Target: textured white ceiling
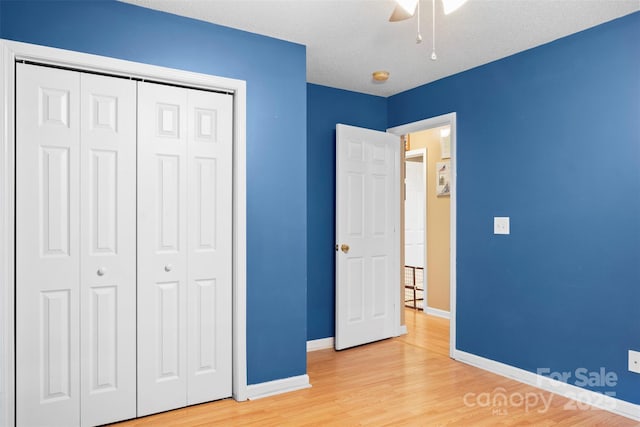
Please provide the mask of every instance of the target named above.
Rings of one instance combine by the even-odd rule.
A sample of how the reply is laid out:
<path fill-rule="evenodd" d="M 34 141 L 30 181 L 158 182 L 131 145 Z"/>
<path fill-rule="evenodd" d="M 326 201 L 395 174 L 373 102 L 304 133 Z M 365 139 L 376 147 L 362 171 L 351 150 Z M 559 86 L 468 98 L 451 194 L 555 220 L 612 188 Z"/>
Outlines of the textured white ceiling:
<path fill-rule="evenodd" d="M 122 0 L 129 3 L 307 45 L 307 82 L 386 97 L 548 42 L 633 12 L 640 10 L 640 0 L 469 0 L 461 9 L 447 16 L 443 14 L 440 0 L 436 0 L 436 40 L 437 62 L 430 59 L 432 36 L 432 0 L 421 0 L 421 22 L 423 42 L 416 45 L 417 18 L 393 23 L 387 21 L 394 7 L 393 0 Z M 386 83 L 375 83 L 370 76 L 374 70 L 387 70 L 392 74 Z"/>

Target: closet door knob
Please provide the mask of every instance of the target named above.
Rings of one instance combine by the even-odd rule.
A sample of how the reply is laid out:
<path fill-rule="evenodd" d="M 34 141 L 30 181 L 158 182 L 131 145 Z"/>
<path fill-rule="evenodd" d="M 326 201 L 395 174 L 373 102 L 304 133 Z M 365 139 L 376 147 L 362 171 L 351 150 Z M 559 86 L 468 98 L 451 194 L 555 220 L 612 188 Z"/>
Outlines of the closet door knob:
<path fill-rule="evenodd" d="M 169 264 L 165 265 L 164 269 L 166 272 L 170 272 L 171 271 L 173 267 L 172 264 Z"/>
<path fill-rule="evenodd" d="M 106 268 L 104 267 L 100 267 L 99 269 L 98 267 L 97 274 L 99 276 L 104 276 L 106 273 Z"/>

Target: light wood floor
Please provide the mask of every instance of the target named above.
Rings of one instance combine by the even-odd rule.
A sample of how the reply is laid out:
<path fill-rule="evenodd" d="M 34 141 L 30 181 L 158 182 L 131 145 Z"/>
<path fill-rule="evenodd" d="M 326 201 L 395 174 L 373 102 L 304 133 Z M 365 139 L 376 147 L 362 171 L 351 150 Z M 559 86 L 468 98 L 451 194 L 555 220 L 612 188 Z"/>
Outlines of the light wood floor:
<path fill-rule="evenodd" d="M 540 426 L 640 426 L 629 419 L 594 409 L 578 409 L 572 401 L 519 383 L 452 360 L 448 356 L 449 321 L 407 309 L 406 314 L 408 335 L 338 352 L 331 350 L 316 351 L 308 354 L 308 371 L 312 388 L 258 400 L 239 403 L 230 399 L 168 412 L 122 423 L 117 426 L 363 426 L 493 426 L 529 425 Z M 482 399 L 494 397 L 501 392 L 512 398 L 513 404 L 494 406 Z M 520 396 L 532 402 L 528 409 L 520 403 Z M 541 398 L 550 403 L 546 410 Z M 540 400 L 534 406 L 534 397 Z"/>

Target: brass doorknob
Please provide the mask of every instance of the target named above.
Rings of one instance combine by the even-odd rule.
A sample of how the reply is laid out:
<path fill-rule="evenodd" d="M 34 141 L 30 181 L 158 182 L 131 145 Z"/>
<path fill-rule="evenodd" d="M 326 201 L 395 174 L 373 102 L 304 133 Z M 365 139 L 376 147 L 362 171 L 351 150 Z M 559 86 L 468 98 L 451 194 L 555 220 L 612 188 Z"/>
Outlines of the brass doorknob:
<path fill-rule="evenodd" d="M 350 249 L 349 245 L 345 244 L 342 244 L 340 248 L 344 253 L 348 253 L 349 249 Z"/>

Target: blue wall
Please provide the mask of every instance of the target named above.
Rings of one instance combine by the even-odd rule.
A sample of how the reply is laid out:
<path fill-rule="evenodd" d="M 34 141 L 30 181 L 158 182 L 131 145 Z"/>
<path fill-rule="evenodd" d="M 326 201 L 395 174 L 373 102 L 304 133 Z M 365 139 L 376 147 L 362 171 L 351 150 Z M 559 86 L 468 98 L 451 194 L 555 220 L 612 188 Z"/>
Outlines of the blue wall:
<path fill-rule="evenodd" d="M 457 237 L 457 340 L 458 349 L 534 372 L 539 368 L 572 373 L 568 383 L 577 384 L 576 368 L 598 371 L 601 366 L 618 375 L 617 387 L 588 387 L 601 392 L 613 392 L 621 399 L 640 405 L 640 375 L 627 372 L 627 349 L 640 350 L 640 163 L 640 12 L 507 58 L 391 97 L 389 101 L 389 127 L 457 111 L 458 150 Z M 511 236 L 492 235 L 492 216 L 511 216 Z"/>
<path fill-rule="evenodd" d="M 384 99 L 305 83 L 305 50 L 302 46 L 112 1 L 0 1 L 0 37 L 245 80 L 248 88 L 247 134 L 248 202 L 248 378 L 250 384 L 306 373 L 305 340 L 334 336 L 334 243 L 335 123 L 382 129 L 454 111 L 458 113 L 458 271 L 457 332 L 459 349 L 535 372 L 539 368 L 572 372 L 582 367 L 595 371 L 602 367 L 619 375 L 615 396 L 640 405 L 640 376 L 626 371 L 627 349 L 640 350 L 640 119 L 640 57 L 635 46 L 640 37 L 640 17 L 637 13 L 523 53 Z M 512 216 L 511 236 L 492 236 L 492 216 Z"/>
<path fill-rule="evenodd" d="M 380 130 L 386 130 L 387 112 L 387 102 L 385 98 L 357 93 L 308 83 L 307 90 L 308 135 L 307 162 L 307 193 L 309 197 L 307 202 L 308 280 L 307 298 L 308 328 L 308 340 L 333 337 L 335 329 L 335 249 L 335 130 L 338 123 Z"/>
<path fill-rule="evenodd" d="M 113 1 L 0 1 L 0 37 L 15 40 L 203 73 L 247 80 L 247 339 L 248 383 L 252 384 L 306 373 L 306 300 L 307 254 L 306 231 L 306 55 L 304 46 L 294 44 Z"/>

